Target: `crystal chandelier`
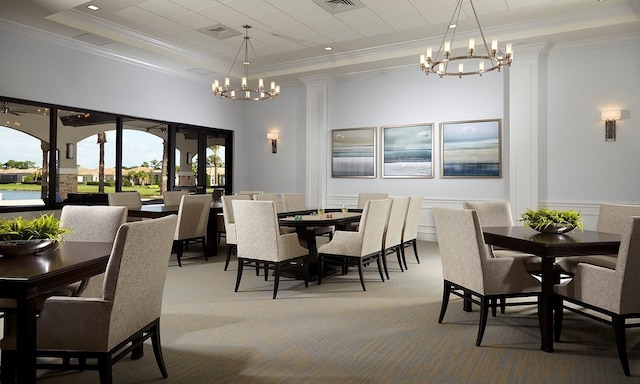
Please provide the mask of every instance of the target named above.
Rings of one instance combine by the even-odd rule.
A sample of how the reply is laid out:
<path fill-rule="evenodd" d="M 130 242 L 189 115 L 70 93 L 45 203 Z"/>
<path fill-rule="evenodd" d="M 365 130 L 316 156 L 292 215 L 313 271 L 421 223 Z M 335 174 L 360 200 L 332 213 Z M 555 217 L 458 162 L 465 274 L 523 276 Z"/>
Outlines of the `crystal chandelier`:
<path fill-rule="evenodd" d="M 420 55 L 420 67 L 428 76 L 431 72 L 440 76 L 456 76 L 460 77 L 468 75 L 478 75 L 495 70 L 499 70 L 504 66 L 510 66 L 513 60 L 512 45 L 507 43 L 503 57 L 498 50 L 498 43 L 495 39 L 491 41 L 491 49 L 489 49 L 472 0 L 469 1 L 481 38 L 479 42 L 481 46 L 479 50 L 476 50 L 476 39 L 470 38 L 468 42 L 468 48 L 467 55 L 459 56 L 453 56 L 451 51 L 462 6 L 463 0 L 458 0 L 458 2 L 437 53 L 435 57 L 432 54 L 432 47 L 427 48 L 426 54 Z"/>
<path fill-rule="evenodd" d="M 249 70 L 249 46 L 255 58 L 262 73 L 262 69 L 252 44 L 248 35 L 248 29 L 252 27 L 249 25 L 242 25 L 245 29 L 245 34 L 244 39 L 228 73 L 224 80 L 222 87 L 217 79 L 212 85 L 212 90 L 215 95 L 225 99 L 251 101 L 259 101 L 278 98 L 280 91 L 280 86 L 272 81 L 269 88 L 264 87 L 266 81 L 263 74 L 262 78 L 259 78 L 257 88 L 251 88 L 248 86 Z M 230 75 L 243 48 L 244 48 L 244 59 L 243 63 L 244 67 L 240 88 L 232 87 L 230 81 Z"/>

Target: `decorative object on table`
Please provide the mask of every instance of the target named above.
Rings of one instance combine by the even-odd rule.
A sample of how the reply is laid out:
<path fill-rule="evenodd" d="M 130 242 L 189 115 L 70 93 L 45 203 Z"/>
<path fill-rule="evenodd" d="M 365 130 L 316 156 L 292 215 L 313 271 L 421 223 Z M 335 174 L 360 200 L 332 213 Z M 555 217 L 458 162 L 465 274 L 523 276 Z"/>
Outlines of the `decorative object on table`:
<path fill-rule="evenodd" d="M 331 163 L 332 177 L 376 178 L 376 127 L 367 127 L 365 128 L 337 129 L 332 131 L 332 144 L 331 151 L 332 159 Z"/>
<path fill-rule="evenodd" d="M 433 141 L 433 124 L 421 124 L 390 126 L 381 126 L 382 150 L 382 178 L 433 178 L 433 161 L 432 157 Z"/>
<path fill-rule="evenodd" d="M 448 122 L 441 123 L 441 177 L 446 178 L 459 178 L 463 177 L 484 178 L 501 178 L 501 119 L 489 119 L 485 120 Z"/>
<path fill-rule="evenodd" d="M 63 236 L 69 230 L 60 226 L 60 220 L 55 218 L 53 214 L 44 214 L 39 217 L 30 219 L 26 219 L 21 216 L 9 219 L 0 219 L 0 253 L 4 256 L 13 256 L 29 254 L 34 254 L 45 250 L 61 241 Z"/>
<path fill-rule="evenodd" d="M 525 226 L 529 227 L 543 233 L 553 233 L 560 234 L 568 232 L 576 228 L 583 230 L 584 228 L 581 219 L 581 212 L 572 209 L 564 211 L 552 210 L 548 208 L 541 208 L 537 210 L 527 209 L 521 216 L 521 220 Z"/>

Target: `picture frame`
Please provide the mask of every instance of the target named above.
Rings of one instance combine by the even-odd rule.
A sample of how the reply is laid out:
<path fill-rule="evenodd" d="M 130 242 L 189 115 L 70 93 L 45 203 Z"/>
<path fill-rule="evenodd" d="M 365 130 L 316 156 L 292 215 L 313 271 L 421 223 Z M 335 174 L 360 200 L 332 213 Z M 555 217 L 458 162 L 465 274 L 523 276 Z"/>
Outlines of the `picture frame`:
<path fill-rule="evenodd" d="M 331 131 L 331 170 L 333 178 L 376 178 L 376 165 L 377 161 L 376 152 L 376 127 L 364 127 L 360 128 L 335 129 Z"/>
<path fill-rule="evenodd" d="M 440 141 L 441 145 L 440 151 L 441 155 L 441 178 L 500 178 L 502 165 L 501 125 L 501 119 L 487 119 L 483 120 L 457 121 L 441 123 Z"/>
<path fill-rule="evenodd" d="M 395 125 L 381 126 L 381 170 L 382 178 L 434 178 L 433 155 L 434 140 L 433 129 L 434 123 L 423 123 L 419 124 Z"/>

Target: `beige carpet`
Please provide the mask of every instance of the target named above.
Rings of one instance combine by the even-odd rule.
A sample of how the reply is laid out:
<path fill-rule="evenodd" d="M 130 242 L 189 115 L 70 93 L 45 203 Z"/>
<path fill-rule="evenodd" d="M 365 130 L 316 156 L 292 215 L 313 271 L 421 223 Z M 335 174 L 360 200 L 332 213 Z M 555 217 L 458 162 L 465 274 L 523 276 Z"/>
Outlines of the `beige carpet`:
<path fill-rule="evenodd" d="M 266 282 L 251 270 L 246 270 L 238 293 L 233 292 L 236 274 L 235 259 L 227 272 L 223 271 L 225 247 L 221 248 L 221 255 L 206 261 L 198 257 L 184 260 L 182 269 L 172 260 L 167 280 L 161 324 L 163 349 L 170 379 L 162 380 L 156 365 L 150 345 L 145 348 L 145 356 L 137 361 L 125 359 L 114 366 L 114 383 L 495 383 L 603 383 L 640 381 L 640 330 L 628 331 L 631 370 L 636 378 L 625 378 L 618 360 L 612 331 L 603 325 L 585 318 L 567 314 L 561 343 L 556 343 L 556 353 L 544 353 L 539 349 L 540 339 L 534 307 L 507 308 L 507 314 L 489 319 L 482 347 L 475 347 L 478 317 L 477 306 L 473 313 L 463 313 L 459 299 L 452 300 L 443 324 L 437 324 L 442 290 L 441 268 L 436 243 L 419 242 L 421 263 L 417 264 L 412 252 L 408 253 L 409 270 L 401 273 L 395 261 L 390 261 L 391 279 L 382 283 L 374 266 L 369 266 L 366 274 L 367 292 L 362 292 L 355 269 L 347 276 L 325 278 L 321 287 L 313 283 L 306 289 L 301 281 L 282 280 L 277 300 L 272 300 L 272 281 Z M 41 383 L 99 383 L 97 371 L 60 373 L 42 372 Z"/>

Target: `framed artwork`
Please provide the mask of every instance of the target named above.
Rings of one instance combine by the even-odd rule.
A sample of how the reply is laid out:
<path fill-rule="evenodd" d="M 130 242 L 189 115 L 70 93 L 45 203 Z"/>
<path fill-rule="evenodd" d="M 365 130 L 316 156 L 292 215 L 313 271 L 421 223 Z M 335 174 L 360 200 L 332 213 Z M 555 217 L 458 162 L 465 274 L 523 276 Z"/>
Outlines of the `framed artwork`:
<path fill-rule="evenodd" d="M 433 178 L 433 162 L 432 158 L 433 140 L 433 124 L 414 124 L 409 125 L 385 126 L 381 127 L 382 147 L 382 178 Z"/>
<path fill-rule="evenodd" d="M 501 178 L 501 119 L 492 120 L 484 120 L 449 122 L 441 123 L 441 177 L 446 178 L 472 177 L 477 178 Z"/>
<path fill-rule="evenodd" d="M 332 130 L 332 144 L 331 148 L 332 160 L 332 177 L 337 178 L 343 177 L 354 178 L 376 178 L 376 127 L 366 127 L 364 128 L 338 129 Z"/>

